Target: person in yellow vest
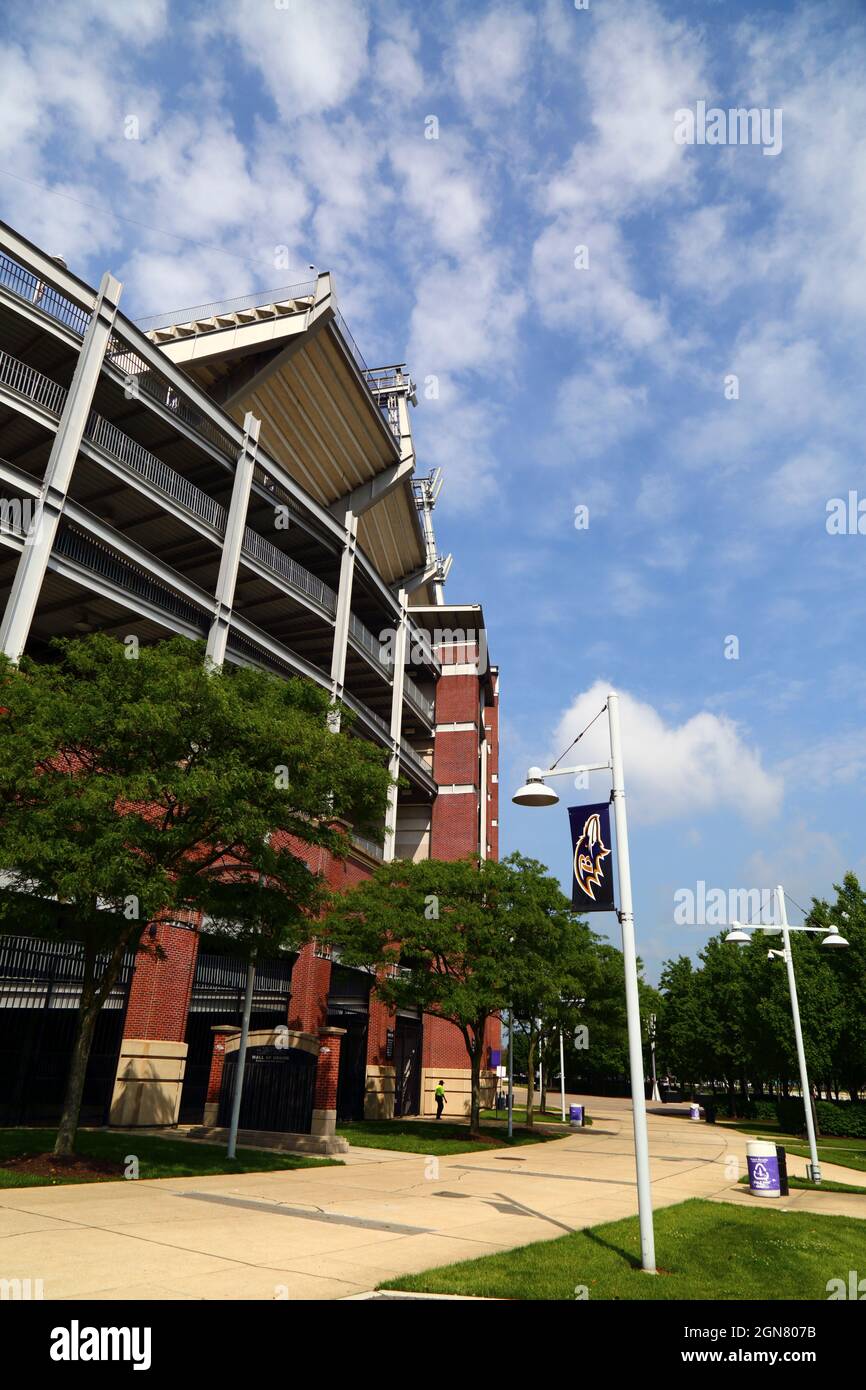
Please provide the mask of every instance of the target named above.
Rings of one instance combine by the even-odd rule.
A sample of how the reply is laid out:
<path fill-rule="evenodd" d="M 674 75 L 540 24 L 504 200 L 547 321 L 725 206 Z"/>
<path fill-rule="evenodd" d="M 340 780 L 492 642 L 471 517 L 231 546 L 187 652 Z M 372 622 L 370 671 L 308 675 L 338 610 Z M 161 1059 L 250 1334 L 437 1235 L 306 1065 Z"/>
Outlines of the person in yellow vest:
<path fill-rule="evenodd" d="M 437 1121 L 441 1119 L 444 1106 L 445 1106 L 445 1092 L 444 1081 L 440 1079 L 440 1081 L 435 1090 L 435 1098 L 437 1111 L 436 1116 Z"/>

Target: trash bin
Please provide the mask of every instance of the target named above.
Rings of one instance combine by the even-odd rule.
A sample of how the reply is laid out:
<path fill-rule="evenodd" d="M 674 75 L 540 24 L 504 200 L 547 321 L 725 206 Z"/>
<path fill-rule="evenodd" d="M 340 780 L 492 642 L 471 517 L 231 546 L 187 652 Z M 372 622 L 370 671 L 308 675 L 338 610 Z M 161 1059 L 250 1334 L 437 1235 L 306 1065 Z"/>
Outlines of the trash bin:
<path fill-rule="evenodd" d="M 780 1189 L 781 1195 L 789 1196 L 789 1187 L 787 1167 L 786 1151 L 784 1147 L 780 1145 L 775 1145 L 778 1165 Z"/>
<path fill-rule="evenodd" d="M 507 1109 L 507 1105 L 508 1101 L 507 1094 L 501 1093 L 496 1096 L 496 1110 L 502 1110 Z"/>
<path fill-rule="evenodd" d="M 583 1127 L 584 1123 L 584 1106 L 581 1104 L 570 1104 L 570 1122 L 573 1127 Z"/>
<path fill-rule="evenodd" d="M 700 1121 L 701 1116 L 699 1104 L 693 1103 L 690 1106 L 690 1114 L 689 1116 L 691 1122 Z"/>
<path fill-rule="evenodd" d="M 750 1192 L 754 1195 L 764 1197 L 779 1197 L 781 1193 L 777 1146 L 772 1142 L 757 1140 L 747 1141 L 747 1162 Z"/>

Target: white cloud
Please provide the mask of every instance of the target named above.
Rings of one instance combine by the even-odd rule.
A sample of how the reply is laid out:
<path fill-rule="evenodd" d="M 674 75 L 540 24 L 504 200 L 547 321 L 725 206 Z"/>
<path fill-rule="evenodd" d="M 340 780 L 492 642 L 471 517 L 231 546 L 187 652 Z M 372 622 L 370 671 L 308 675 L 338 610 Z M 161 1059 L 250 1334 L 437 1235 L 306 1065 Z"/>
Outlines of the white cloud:
<path fill-rule="evenodd" d="M 338 107 L 350 96 L 367 69 L 368 20 L 365 8 L 354 0 L 291 0 L 278 6 L 270 0 L 225 0 L 221 21 L 237 41 L 246 60 L 260 72 L 283 118 L 319 113 Z"/>
<path fill-rule="evenodd" d="M 534 18 L 520 10 L 496 5 L 479 20 L 473 20 L 460 26 L 455 33 L 452 61 L 454 78 L 460 97 L 476 119 L 487 115 L 491 107 L 512 106 L 520 99 L 527 67 L 533 59 Z"/>
<path fill-rule="evenodd" d="M 573 466 L 583 458 L 593 458 L 607 451 L 647 423 L 647 391 L 645 386 L 630 386 L 617 377 L 613 363 L 599 359 L 585 370 L 566 378 L 557 389 L 555 416 L 557 434 L 564 436 L 561 460 Z"/>
<path fill-rule="evenodd" d="M 420 96 L 424 88 L 424 73 L 417 56 L 420 41 L 417 31 L 413 30 L 409 15 L 388 12 L 388 34 L 376 44 L 372 59 L 372 72 L 374 88 L 374 98 L 391 106 L 395 103 L 407 104 Z"/>
<path fill-rule="evenodd" d="M 583 50 L 580 71 L 588 92 L 594 139 L 578 141 L 565 168 L 550 186 L 549 207 L 552 212 L 590 206 L 617 215 L 627 210 L 638 198 L 645 200 L 689 183 L 693 174 L 684 148 L 674 142 L 674 112 L 707 92 L 702 45 L 696 30 L 683 21 L 666 19 L 655 5 L 639 0 L 617 0 L 604 6 L 593 19 L 592 38 Z"/>
<path fill-rule="evenodd" d="M 412 216 L 413 241 L 421 252 L 432 243 L 435 248 L 459 257 L 476 253 L 486 233 L 491 209 L 482 187 L 482 172 L 462 137 L 452 133 L 437 140 L 426 140 L 420 130 L 414 142 L 396 142 L 390 152 L 390 162 L 400 181 L 401 198 Z"/>
<path fill-rule="evenodd" d="M 538 236 L 532 251 L 532 281 L 542 320 L 548 326 L 572 331 L 579 323 L 582 335 L 616 339 L 631 350 L 647 350 L 661 343 L 670 331 L 663 305 L 635 289 L 632 259 L 619 227 L 612 220 L 600 220 L 582 213 L 558 214 Z"/>
<path fill-rule="evenodd" d="M 482 402 L 462 388 L 458 381 L 446 377 L 439 381 L 440 395 L 438 400 L 423 400 L 423 388 L 419 393 L 419 407 L 413 422 L 413 430 L 422 465 L 420 472 L 438 466 L 443 468 L 444 482 L 440 505 L 446 514 L 450 509 L 462 514 L 486 505 L 495 499 L 502 482 L 502 472 L 493 449 L 494 415 L 488 403 Z"/>
<path fill-rule="evenodd" d="M 516 348 L 517 325 L 525 307 L 525 297 L 520 289 L 509 286 L 496 259 L 491 256 L 481 255 L 457 265 L 443 259 L 435 263 L 417 280 L 415 304 L 411 314 L 409 356 L 419 379 L 432 372 L 440 377 L 457 373 L 470 373 L 486 378 L 507 366 Z"/>
<path fill-rule="evenodd" d="M 746 743 L 737 725 L 727 717 L 701 711 L 679 724 L 668 723 L 655 707 L 626 692 L 619 692 L 625 783 L 630 813 L 636 821 L 648 824 L 726 811 L 754 822 L 765 822 L 778 815 L 783 791 L 783 778 L 764 769 L 759 752 Z M 553 740 L 555 758 L 603 707 L 610 685 L 598 680 L 591 688 L 577 696 L 558 723 Z M 601 716 L 566 760 L 567 764 L 602 761 L 609 756 L 606 716 Z"/>

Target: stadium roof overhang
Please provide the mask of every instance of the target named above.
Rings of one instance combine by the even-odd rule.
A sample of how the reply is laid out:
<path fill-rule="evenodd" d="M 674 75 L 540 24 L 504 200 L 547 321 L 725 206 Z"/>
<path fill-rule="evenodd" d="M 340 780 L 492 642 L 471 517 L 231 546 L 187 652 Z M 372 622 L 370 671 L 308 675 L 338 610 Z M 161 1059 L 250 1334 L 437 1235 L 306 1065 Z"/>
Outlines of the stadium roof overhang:
<path fill-rule="evenodd" d="M 140 322 L 150 338 L 240 424 L 248 410 L 261 420 L 260 444 L 312 496 L 341 515 L 347 505 L 359 515 L 358 542 L 382 577 L 389 585 L 424 565 L 425 543 L 412 486 L 414 454 L 410 429 L 382 405 L 381 376 L 367 368 L 336 305 L 329 274 L 320 274 L 316 281 L 283 290 L 174 313 L 169 320 Z"/>

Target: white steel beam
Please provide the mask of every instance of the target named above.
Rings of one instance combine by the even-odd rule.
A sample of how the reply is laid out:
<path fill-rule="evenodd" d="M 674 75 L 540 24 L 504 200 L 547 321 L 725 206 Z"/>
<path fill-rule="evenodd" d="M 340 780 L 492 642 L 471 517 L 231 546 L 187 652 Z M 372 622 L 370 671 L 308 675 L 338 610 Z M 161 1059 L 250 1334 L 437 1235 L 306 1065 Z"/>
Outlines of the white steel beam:
<path fill-rule="evenodd" d="M 358 518 L 348 509 L 344 519 L 344 542 L 342 551 L 334 628 L 331 669 L 331 694 L 333 704 L 342 698 L 344 687 L 355 561 L 357 542 Z M 330 717 L 330 723 L 333 730 L 338 732 L 340 725 L 339 713 L 335 708 Z"/>
<path fill-rule="evenodd" d="M 215 595 L 215 610 L 207 641 L 206 662 L 214 666 L 222 666 L 225 656 L 228 633 L 232 619 L 232 611 L 238 571 L 246 524 L 261 421 L 247 411 L 244 422 L 244 436 L 236 467 L 231 499 L 229 506 Z"/>
<path fill-rule="evenodd" d="M 408 626 L 407 592 L 401 589 L 398 596 L 400 605 L 400 618 L 397 628 L 394 655 L 393 680 L 390 729 L 392 749 L 389 764 L 389 772 L 392 782 L 388 789 L 384 845 L 384 860 L 392 863 L 396 854 L 396 840 L 398 797 L 397 779 L 400 772 L 400 741 L 402 729 L 402 714 Z"/>
<path fill-rule="evenodd" d="M 51 449 L 40 494 L 0 627 L 0 649 L 13 661 L 18 662 L 25 647 L 71 480 L 105 354 L 114 324 L 122 285 L 107 271 L 103 276 Z"/>

